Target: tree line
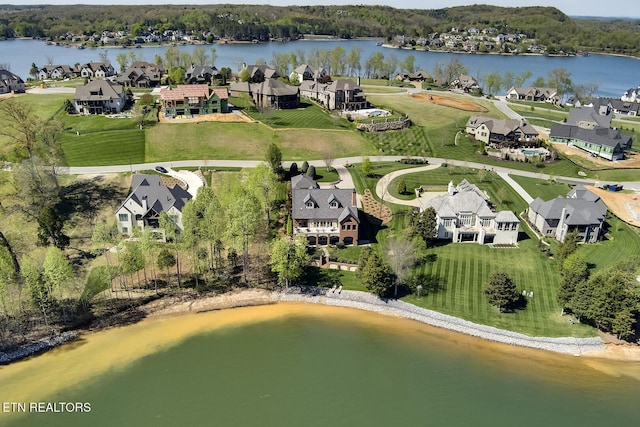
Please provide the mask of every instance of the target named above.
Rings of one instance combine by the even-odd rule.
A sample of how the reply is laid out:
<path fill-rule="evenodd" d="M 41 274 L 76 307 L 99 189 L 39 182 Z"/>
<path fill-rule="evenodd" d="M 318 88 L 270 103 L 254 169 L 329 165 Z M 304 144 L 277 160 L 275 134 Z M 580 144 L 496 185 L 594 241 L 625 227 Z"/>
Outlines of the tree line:
<path fill-rule="evenodd" d="M 70 35 L 90 35 L 107 31 L 125 31 L 135 37 L 152 28 L 159 31 L 176 30 L 195 33 L 202 41 L 211 42 L 217 38 L 244 40 L 296 39 L 305 34 L 328 35 L 345 38 L 372 37 L 391 39 L 398 34 L 412 38 L 427 37 L 431 34 L 449 31 L 453 28 L 492 27 L 503 33 L 521 33 L 554 51 L 572 52 L 588 51 L 636 55 L 640 54 L 637 38 L 640 32 L 637 20 L 571 18 L 554 7 L 503 7 L 482 5 L 464 6 L 439 9 L 397 9 L 386 6 L 293 6 L 281 7 L 265 5 L 227 5 L 99 6 L 85 5 L 63 6 L 18 6 L 4 5 L 0 10 L 0 38 L 25 37 L 43 37 L 59 40 Z"/>

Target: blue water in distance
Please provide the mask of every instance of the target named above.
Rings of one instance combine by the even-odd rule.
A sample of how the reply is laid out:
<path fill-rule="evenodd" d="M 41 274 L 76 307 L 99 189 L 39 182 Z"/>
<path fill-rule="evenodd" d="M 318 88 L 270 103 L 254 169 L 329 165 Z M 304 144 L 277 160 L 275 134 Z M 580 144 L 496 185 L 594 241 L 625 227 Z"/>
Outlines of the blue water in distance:
<path fill-rule="evenodd" d="M 529 56 L 512 56 L 469 54 L 441 53 L 394 49 L 377 46 L 375 40 L 304 41 L 276 42 L 260 44 L 227 44 L 205 45 L 205 51 L 209 54 L 211 47 L 215 47 L 217 56 L 216 64 L 217 68 L 228 67 L 236 72 L 243 63 L 250 64 L 262 59 L 269 63 L 275 53 L 294 53 L 303 52 L 307 57 L 312 50 L 329 49 L 341 46 L 347 51 L 352 48 L 361 48 L 361 62 L 363 66 L 367 59 L 376 52 L 380 51 L 387 57 L 393 54 L 401 61 L 409 55 L 414 55 L 416 68 L 432 72 L 436 63 L 445 64 L 454 58 L 459 59 L 466 67 L 469 74 L 481 79 L 485 75 L 492 72 L 503 73 L 509 71 L 518 74 L 531 70 L 532 74 L 529 84 L 537 77 L 547 78 L 549 69 L 564 68 L 571 73 L 572 81 L 577 84 L 598 83 L 598 96 L 620 97 L 626 90 L 640 86 L 640 60 L 633 58 L 593 54 L 589 56 L 561 57 Z M 0 42 L 0 63 L 9 63 L 11 71 L 26 79 L 32 63 L 42 67 L 50 59 L 56 64 L 74 64 L 100 60 L 99 53 L 107 51 L 108 59 L 116 66 L 116 54 L 130 50 L 119 48 L 99 49 L 95 48 L 81 50 L 70 47 L 47 45 L 43 41 L 29 40 L 9 40 Z M 155 55 L 164 56 L 167 47 L 146 47 L 132 50 L 142 59 L 153 63 Z M 191 52 L 197 45 L 180 46 L 181 51 Z"/>

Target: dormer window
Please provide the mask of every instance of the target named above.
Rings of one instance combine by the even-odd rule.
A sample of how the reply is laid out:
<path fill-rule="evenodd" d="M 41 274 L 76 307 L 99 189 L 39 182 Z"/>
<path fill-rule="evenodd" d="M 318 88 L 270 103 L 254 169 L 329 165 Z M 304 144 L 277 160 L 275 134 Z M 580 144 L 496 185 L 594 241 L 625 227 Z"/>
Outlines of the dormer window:
<path fill-rule="evenodd" d="M 327 201 L 331 209 L 336 209 L 340 207 L 340 204 L 338 200 L 335 196 L 334 194 L 331 194 L 328 199 Z"/>
<path fill-rule="evenodd" d="M 303 201 L 304 204 L 307 209 L 312 209 L 316 207 L 316 203 L 314 199 L 309 195 L 311 194 L 307 194 Z"/>

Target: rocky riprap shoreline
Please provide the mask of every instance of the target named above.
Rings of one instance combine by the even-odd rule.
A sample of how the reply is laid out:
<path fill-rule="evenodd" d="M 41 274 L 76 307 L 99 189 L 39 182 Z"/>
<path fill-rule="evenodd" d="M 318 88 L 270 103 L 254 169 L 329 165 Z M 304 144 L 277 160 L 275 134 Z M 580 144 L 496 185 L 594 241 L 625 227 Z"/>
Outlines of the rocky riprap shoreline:
<path fill-rule="evenodd" d="M 339 292 L 320 288 L 292 288 L 275 293 L 274 297 L 283 302 L 299 302 L 318 303 L 335 306 L 359 309 L 410 319 L 441 328 L 462 333 L 492 341 L 516 346 L 525 347 L 575 355 L 604 350 L 605 346 L 603 342 L 599 337 L 587 338 L 561 337 L 533 337 L 518 333 L 478 324 L 434 311 L 421 308 L 402 301 L 391 299 L 382 299 L 372 294 L 354 291 L 343 291 Z"/>
<path fill-rule="evenodd" d="M 7 352 L 0 352 L 0 365 L 5 365 L 51 349 L 73 340 L 77 338 L 78 334 L 76 331 L 68 331 L 48 338 L 39 340 L 26 345 L 24 345 L 14 350 Z"/>

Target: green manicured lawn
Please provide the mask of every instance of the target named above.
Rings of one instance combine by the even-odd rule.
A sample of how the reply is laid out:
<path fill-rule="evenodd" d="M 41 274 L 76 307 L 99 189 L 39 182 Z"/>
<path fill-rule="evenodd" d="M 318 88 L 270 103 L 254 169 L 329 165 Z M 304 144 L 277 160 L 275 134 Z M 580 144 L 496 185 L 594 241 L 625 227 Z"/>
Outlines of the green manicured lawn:
<path fill-rule="evenodd" d="M 565 197 L 569 191 L 571 187 L 565 183 L 555 182 L 513 175 L 510 176 L 513 179 L 525 189 L 525 191 L 534 198 L 539 197 L 544 200 L 550 200 L 559 196 Z"/>
<path fill-rule="evenodd" d="M 609 213 L 605 226 L 607 232 L 605 236 L 605 240 L 595 244 L 581 245 L 579 250 L 585 255 L 587 262 L 592 264 L 599 268 L 605 267 L 616 263 L 622 260 L 631 258 L 635 256 L 640 256 L 640 229 L 628 225 Z"/>
<path fill-rule="evenodd" d="M 330 183 L 339 181 L 339 176 L 336 170 L 332 168 L 328 171 L 326 167 L 322 166 L 316 168 L 316 175 L 315 180 L 318 182 L 325 182 Z"/>
<path fill-rule="evenodd" d="M 568 112 L 558 112 L 539 109 L 535 109 L 532 112 L 530 108 L 517 106 L 511 106 L 510 108 L 514 111 L 528 118 L 533 117 L 544 119 L 554 122 L 561 122 L 568 117 Z"/>
<path fill-rule="evenodd" d="M 423 296 L 419 299 L 412 295 L 404 297 L 403 300 L 425 308 L 431 309 L 475 322 L 536 336 L 596 336 L 595 330 L 589 327 L 577 324 L 571 326 L 566 319 L 560 316 L 561 308 L 557 302 L 556 296 L 560 278 L 554 261 L 543 255 L 537 247 L 537 240 L 520 240 L 518 249 L 494 249 L 487 246 L 470 243 L 447 244 L 427 251 L 436 259 L 423 265 L 417 270 L 430 277 L 441 286 L 441 290 Z M 527 298 L 527 307 L 512 313 L 501 313 L 487 302 L 482 290 L 489 275 L 496 271 L 505 271 L 512 279 L 520 291 L 534 292 L 534 298 Z"/>
<path fill-rule="evenodd" d="M 495 173 L 487 171 L 483 171 L 485 175 L 481 183 L 478 170 L 461 167 L 455 167 L 449 166 L 403 175 L 392 180 L 389 187 L 390 194 L 398 198 L 411 199 L 415 197 L 413 195 L 405 196 L 401 196 L 396 192 L 397 183 L 400 179 L 404 179 L 410 192 L 420 185 L 429 185 L 446 187 L 451 180 L 456 185 L 464 179 L 471 183 L 476 185 L 481 189 L 487 192 L 492 203 L 496 204 L 498 210 L 511 210 L 518 214 L 526 209 L 527 205 L 519 195 Z M 498 196 L 501 188 L 504 188 L 504 199 L 501 200 Z"/>
<path fill-rule="evenodd" d="M 83 133 L 79 135 L 66 133 L 62 139 L 62 146 L 66 162 L 70 166 L 88 166 L 119 165 L 132 163 L 143 163 L 148 160 L 145 155 L 145 133 L 137 128 L 130 130 L 114 130 L 101 132 Z"/>
<path fill-rule="evenodd" d="M 508 100 L 509 108 L 519 108 L 516 106 L 526 106 L 530 112 L 530 107 L 534 107 L 534 110 L 543 109 L 555 111 L 568 113 L 572 107 L 562 106 L 558 106 L 548 103 L 544 102 L 526 101 L 518 101 Z"/>
<path fill-rule="evenodd" d="M 253 108 L 245 108 L 244 112 L 254 119 L 260 121 L 273 128 L 316 129 L 347 130 L 354 128 L 347 120 L 330 114 L 325 110 L 315 104 L 307 101 L 301 100 L 299 108 L 293 109 L 284 109 L 280 110 L 270 109 L 260 112 Z"/>

